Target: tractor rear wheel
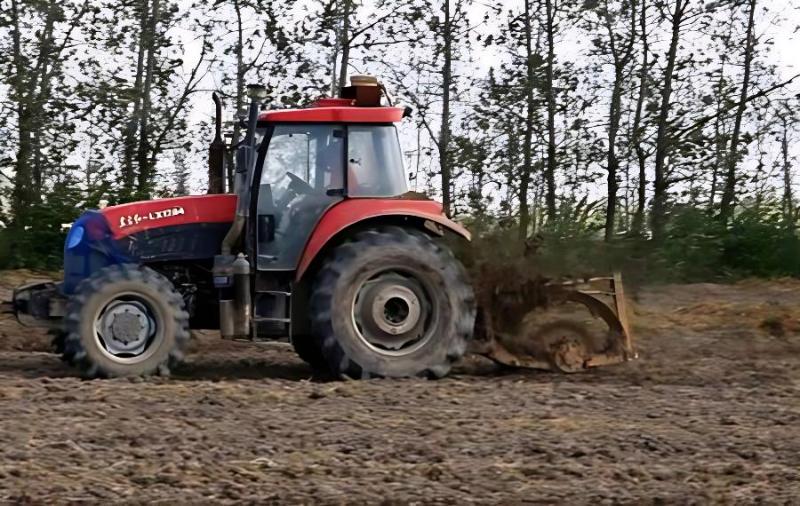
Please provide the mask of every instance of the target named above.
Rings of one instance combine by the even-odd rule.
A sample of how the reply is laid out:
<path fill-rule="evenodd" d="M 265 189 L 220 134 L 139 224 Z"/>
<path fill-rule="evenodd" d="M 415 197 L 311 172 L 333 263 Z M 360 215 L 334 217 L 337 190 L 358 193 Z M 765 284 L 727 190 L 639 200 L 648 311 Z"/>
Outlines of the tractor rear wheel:
<path fill-rule="evenodd" d="M 309 335 L 302 335 L 298 336 L 292 336 L 291 343 L 298 357 L 305 362 L 315 371 L 323 371 L 327 369 L 326 361 L 319 347 L 318 340 Z"/>
<path fill-rule="evenodd" d="M 320 350 L 332 374 L 352 378 L 425 376 L 435 378 L 443 377 L 464 354 L 473 332 L 475 313 L 474 296 L 463 267 L 448 249 L 422 231 L 393 226 L 358 232 L 352 240 L 337 247 L 318 274 L 311 298 L 312 330 L 318 341 Z"/>
<path fill-rule="evenodd" d="M 64 345 L 64 357 L 79 368 L 86 377 L 146 376 L 155 374 L 168 375 L 170 367 L 183 358 L 183 350 L 189 339 L 189 315 L 186 311 L 183 298 L 166 278 L 150 268 L 133 265 L 108 266 L 81 282 L 67 304 L 66 328 L 67 334 Z"/>

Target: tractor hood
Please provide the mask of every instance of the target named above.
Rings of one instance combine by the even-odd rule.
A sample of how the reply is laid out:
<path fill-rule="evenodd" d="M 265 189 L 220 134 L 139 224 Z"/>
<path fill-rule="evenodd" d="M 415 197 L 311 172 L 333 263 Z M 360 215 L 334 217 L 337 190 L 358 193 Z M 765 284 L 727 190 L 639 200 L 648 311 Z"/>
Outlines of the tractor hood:
<path fill-rule="evenodd" d="M 105 208 L 99 212 L 105 217 L 114 238 L 118 239 L 145 231 L 167 227 L 198 224 L 225 223 L 232 223 L 235 211 L 237 196 L 229 194 L 216 194 L 210 195 L 190 196 L 135 202 Z"/>
<path fill-rule="evenodd" d="M 208 261 L 219 253 L 221 243 L 233 220 L 237 199 L 235 195 L 216 194 L 214 195 L 191 196 L 130 203 L 106 208 L 99 211 L 93 210 L 87 211 L 75 221 L 67 237 L 64 250 L 64 269 L 65 275 L 62 290 L 67 295 L 73 293 L 79 283 L 99 269 L 113 264 L 182 261 Z"/>

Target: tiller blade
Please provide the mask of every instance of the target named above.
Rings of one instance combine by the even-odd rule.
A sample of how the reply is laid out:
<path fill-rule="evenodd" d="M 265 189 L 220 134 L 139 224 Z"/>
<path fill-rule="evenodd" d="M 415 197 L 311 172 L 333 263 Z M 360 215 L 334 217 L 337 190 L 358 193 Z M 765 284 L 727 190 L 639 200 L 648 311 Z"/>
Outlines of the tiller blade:
<path fill-rule="evenodd" d="M 478 300 L 478 317 L 471 351 L 506 366 L 556 370 L 571 374 L 591 367 L 620 363 L 637 357 L 633 345 L 621 275 L 566 282 L 543 279 L 526 279 L 495 273 L 483 273 L 477 294 Z"/>

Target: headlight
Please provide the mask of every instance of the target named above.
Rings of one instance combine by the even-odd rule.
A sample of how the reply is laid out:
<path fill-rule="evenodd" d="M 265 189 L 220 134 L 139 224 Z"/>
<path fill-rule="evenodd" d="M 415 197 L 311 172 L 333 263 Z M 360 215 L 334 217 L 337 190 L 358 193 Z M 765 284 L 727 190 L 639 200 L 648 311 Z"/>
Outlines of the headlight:
<path fill-rule="evenodd" d="M 80 244 L 84 236 L 84 228 L 81 226 L 73 226 L 70 231 L 67 237 L 66 248 L 71 249 L 75 247 Z"/>

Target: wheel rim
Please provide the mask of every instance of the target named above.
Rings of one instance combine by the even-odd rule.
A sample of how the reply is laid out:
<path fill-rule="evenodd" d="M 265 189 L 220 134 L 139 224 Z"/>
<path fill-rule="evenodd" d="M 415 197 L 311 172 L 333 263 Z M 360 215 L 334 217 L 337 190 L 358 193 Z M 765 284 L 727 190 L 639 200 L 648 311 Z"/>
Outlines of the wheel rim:
<path fill-rule="evenodd" d="M 438 314 L 437 307 L 433 302 L 428 287 L 412 273 L 393 269 L 388 269 L 374 274 L 361 284 L 357 290 L 352 309 L 353 325 L 360 340 L 373 351 L 388 356 L 398 356 L 410 354 L 424 346 L 433 336 L 433 332 Z"/>
<path fill-rule="evenodd" d="M 156 305 L 150 298 L 141 294 L 125 293 L 116 296 L 98 311 L 94 319 L 94 338 L 103 354 L 115 362 L 127 364 L 135 364 L 148 359 L 159 347 L 163 339 L 163 329 L 159 322 L 159 313 L 154 309 Z"/>

